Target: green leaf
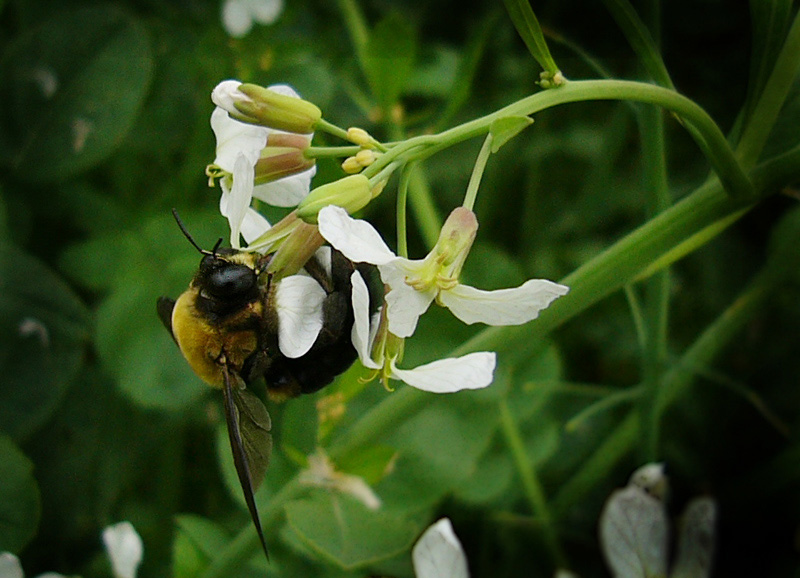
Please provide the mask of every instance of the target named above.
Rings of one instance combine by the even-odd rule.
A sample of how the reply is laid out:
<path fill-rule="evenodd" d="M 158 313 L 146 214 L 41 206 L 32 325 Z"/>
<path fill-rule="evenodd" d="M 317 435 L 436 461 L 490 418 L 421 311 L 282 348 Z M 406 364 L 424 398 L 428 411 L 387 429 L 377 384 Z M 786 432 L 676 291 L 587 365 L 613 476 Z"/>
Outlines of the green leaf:
<path fill-rule="evenodd" d="M 491 149 L 491 153 L 497 153 L 501 147 L 534 122 L 532 118 L 525 116 L 510 116 L 497 119 L 491 123 L 489 130 L 493 137 Z"/>
<path fill-rule="evenodd" d="M 33 464 L 7 436 L 0 436 L 0 508 L 0 551 L 19 552 L 34 535 L 40 518 L 40 504 L 39 491 L 33 475 Z"/>
<path fill-rule="evenodd" d="M 176 518 L 177 531 L 173 545 L 173 569 L 175 578 L 192 578 L 201 574 L 215 556 L 230 542 L 230 538 L 220 527 L 210 520 L 199 516 L 189 515 L 181 515 Z"/>
<path fill-rule="evenodd" d="M 396 556 L 409 548 L 419 531 L 415 524 L 383 510 L 370 510 L 358 501 L 347 496 L 324 492 L 317 492 L 311 498 L 291 502 L 286 507 L 287 522 L 305 544 L 318 554 L 345 569 L 350 570 Z"/>
<path fill-rule="evenodd" d="M 65 179 L 88 169 L 106 158 L 118 147 L 133 124 L 150 84 L 153 62 L 148 38 L 144 29 L 133 17 L 116 7 L 97 6 L 68 11 L 21 36 L 5 52 L 0 67 L 4 72 L 4 80 L 0 95 L 6 104 L 2 121 L 6 140 L 0 143 L 0 151 L 21 179 L 36 182 L 52 182 Z"/>
<path fill-rule="evenodd" d="M 81 367 L 89 335 L 89 315 L 84 305 L 65 283 L 47 266 L 31 256 L 9 245 L 0 245 L 0 371 L 3 376 L 3 385 L 0 389 L 0 428 L 16 439 L 25 438 L 45 420 L 57 406 L 67 387 Z"/>
<path fill-rule="evenodd" d="M 375 98 L 383 109 L 387 110 L 397 102 L 408 82 L 414 67 L 417 47 L 416 31 L 409 21 L 396 12 L 383 19 L 372 31 L 366 45 L 363 62 L 364 71 Z"/>

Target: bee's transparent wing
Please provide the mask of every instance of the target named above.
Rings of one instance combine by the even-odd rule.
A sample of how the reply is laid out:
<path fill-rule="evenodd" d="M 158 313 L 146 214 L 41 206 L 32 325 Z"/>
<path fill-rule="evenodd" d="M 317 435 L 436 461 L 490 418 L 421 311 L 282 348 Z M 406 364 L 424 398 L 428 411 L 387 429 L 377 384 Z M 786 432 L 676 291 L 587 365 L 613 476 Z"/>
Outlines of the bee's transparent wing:
<path fill-rule="evenodd" d="M 254 492 L 263 480 L 271 452 L 272 440 L 270 432 L 271 422 L 267 409 L 257 396 L 242 387 L 232 375 L 226 364 L 223 363 L 224 391 L 225 412 L 228 432 L 236 471 L 242 488 L 246 503 L 266 556 L 269 557 L 254 497 Z"/>

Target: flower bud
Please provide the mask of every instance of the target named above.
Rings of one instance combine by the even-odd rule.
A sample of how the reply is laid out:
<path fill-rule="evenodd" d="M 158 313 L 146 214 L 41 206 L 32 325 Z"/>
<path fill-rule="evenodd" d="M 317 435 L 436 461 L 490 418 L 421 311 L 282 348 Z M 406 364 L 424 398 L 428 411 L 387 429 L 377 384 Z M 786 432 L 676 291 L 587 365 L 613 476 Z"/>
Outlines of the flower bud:
<path fill-rule="evenodd" d="M 470 210 L 463 207 L 458 207 L 451 212 L 443 225 L 438 239 L 433 251 L 440 261 L 442 269 L 446 271 L 446 276 L 457 279 L 476 236 L 478 224 L 475 214 Z"/>
<path fill-rule="evenodd" d="M 321 111 L 317 106 L 298 97 L 291 96 L 253 84 L 243 84 L 236 81 L 226 81 L 219 84 L 212 93 L 212 99 L 215 104 L 228 112 L 232 117 L 244 122 L 293 133 L 307 134 L 313 132 L 315 125 L 321 118 Z"/>
<path fill-rule="evenodd" d="M 327 205 L 334 205 L 344 208 L 348 213 L 352 213 L 366 206 L 372 198 L 372 193 L 369 181 L 365 176 L 360 174 L 348 176 L 316 188 L 299 204 L 296 210 L 298 217 L 309 223 L 316 224 L 318 212 Z"/>
<path fill-rule="evenodd" d="M 373 139 L 366 130 L 356 127 L 352 127 L 347 130 L 347 136 L 348 140 L 355 144 L 362 146 L 368 146 L 373 144 Z"/>
<path fill-rule="evenodd" d="M 258 160 L 255 165 L 255 184 L 258 185 L 270 182 L 308 170 L 315 165 L 315 160 L 304 156 L 304 151 L 310 144 L 307 138 L 296 134 L 274 133 L 269 135 L 266 146 L 261 152 Z"/>
<path fill-rule="evenodd" d="M 358 161 L 355 156 L 349 156 L 342 162 L 341 166 L 344 172 L 348 174 L 355 174 L 360 172 L 364 168 Z"/>

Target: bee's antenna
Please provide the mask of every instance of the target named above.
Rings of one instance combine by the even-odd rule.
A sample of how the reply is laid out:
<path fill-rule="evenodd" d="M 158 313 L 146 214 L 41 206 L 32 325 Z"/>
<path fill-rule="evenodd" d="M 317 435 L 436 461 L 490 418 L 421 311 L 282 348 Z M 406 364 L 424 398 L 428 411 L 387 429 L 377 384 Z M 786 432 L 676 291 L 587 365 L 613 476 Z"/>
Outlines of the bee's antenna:
<path fill-rule="evenodd" d="M 177 209 L 173 208 L 172 211 L 173 216 L 182 232 L 189 242 L 202 254 L 215 256 L 218 249 L 222 242 L 222 238 L 219 238 L 212 251 L 209 251 L 201 248 L 193 238 L 186 228 L 179 216 Z"/>

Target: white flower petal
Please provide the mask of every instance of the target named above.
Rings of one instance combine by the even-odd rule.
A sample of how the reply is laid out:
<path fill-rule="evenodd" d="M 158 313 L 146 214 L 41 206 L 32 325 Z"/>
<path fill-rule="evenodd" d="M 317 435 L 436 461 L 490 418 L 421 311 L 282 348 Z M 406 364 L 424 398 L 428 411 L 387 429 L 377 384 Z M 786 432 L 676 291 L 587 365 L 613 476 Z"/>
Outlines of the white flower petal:
<path fill-rule="evenodd" d="M 403 370 L 396 367 L 393 360 L 391 364 L 392 376 L 418 389 L 435 393 L 451 393 L 466 389 L 478 389 L 483 388 L 491 384 L 496 363 L 496 354 L 492 352 L 476 352 L 457 358 L 448 358 L 435 361 L 410 370 Z"/>
<path fill-rule="evenodd" d="M 374 336 L 371 337 L 369 307 L 369 292 L 365 281 L 359 272 L 355 271 L 351 276 L 351 300 L 355 320 L 351 332 L 351 340 L 363 365 L 370 369 L 378 369 L 382 366 L 370 358 Z"/>
<path fill-rule="evenodd" d="M 215 165 L 232 174 L 234 168 L 234 164 L 239 155 L 244 155 L 253 167 L 266 145 L 270 130 L 265 127 L 244 123 L 234 119 L 222 108 L 218 106 L 211 114 L 211 126 L 217 140 Z"/>
<path fill-rule="evenodd" d="M 309 194 L 311 186 L 311 181 L 316 172 L 316 165 L 305 171 L 263 184 L 258 185 L 254 188 L 253 196 L 265 202 L 270 205 L 278 207 L 293 207 L 297 205 Z"/>
<path fill-rule="evenodd" d="M 412 551 L 412 557 L 416 578 L 468 578 L 467 560 L 462 547 L 454 532 L 449 519 L 443 518 L 427 529 L 415 545 Z"/>
<path fill-rule="evenodd" d="M 229 189 L 228 179 L 222 179 L 219 184 L 223 190 L 220 202 L 220 213 L 228 219 L 231 231 L 231 246 L 238 249 L 240 245 L 240 235 L 242 224 L 249 208 L 252 196 L 253 180 L 253 167 L 243 155 L 239 155 L 235 161 L 232 177 L 233 182 Z"/>
<path fill-rule="evenodd" d="M 285 96 L 289 96 L 297 98 L 301 98 L 298 92 L 294 90 L 294 88 L 287 84 L 274 84 L 267 87 L 268 89 Z"/>
<path fill-rule="evenodd" d="M 24 578 L 24 574 L 18 558 L 9 552 L 2 552 L 0 555 L 0 577 L 5 578 Z"/>
<path fill-rule="evenodd" d="M 269 221 L 252 208 L 247 208 L 241 226 L 241 234 L 242 236 L 248 244 L 258 238 L 271 228 Z"/>
<path fill-rule="evenodd" d="M 344 254 L 350 260 L 356 262 L 364 262 L 378 265 L 388 263 L 397 258 L 384 242 L 380 235 L 368 222 L 351 218 L 343 208 L 334 205 L 330 205 L 320 210 L 318 216 L 319 233 L 334 247 Z"/>
<path fill-rule="evenodd" d="M 135 578 L 138 568 L 143 556 L 143 545 L 140 537 L 130 522 L 122 522 L 103 529 L 102 538 L 112 564 L 113 571 L 115 578 Z"/>
<path fill-rule="evenodd" d="M 223 5 L 222 10 L 222 23 L 228 35 L 234 38 L 239 38 L 243 37 L 251 30 L 253 22 L 251 14 L 244 2 L 237 0 L 226 0 Z"/>
<path fill-rule="evenodd" d="M 494 326 L 515 325 L 522 324 L 536 318 L 540 311 L 544 309 L 558 297 L 564 295 L 569 291 L 568 287 L 546 280 L 533 279 L 516 288 L 486 291 L 460 284 L 448 290 L 443 290 L 439 295 L 439 300 L 452 311 L 454 315 L 467 324 L 479 322 Z"/>
<path fill-rule="evenodd" d="M 279 321 L 278 341 L 280 350 L 286 357 L 297 358 L 306 354 L 315 342 L 323 324 L 323 302 L 326 296 L 324 289 L 313 278 L 303 275 L 292 275 L 281 280 L 276 290 L 276 305 Z"/>
<path fill-rule="evenodd" d="M 398 258 L 392 263 L 379 266 L 379 270 L 382 280 L 391 288 L 385 299 L 387 306 L 388 327 L 390 332 L 400 337 L 410 337 L 414 333 L 419 318 L 429 307 L 438 292 L 435 287 L 425 291 L 420 291 L 408 285 L 405 281 L 410 261 Z"/>

